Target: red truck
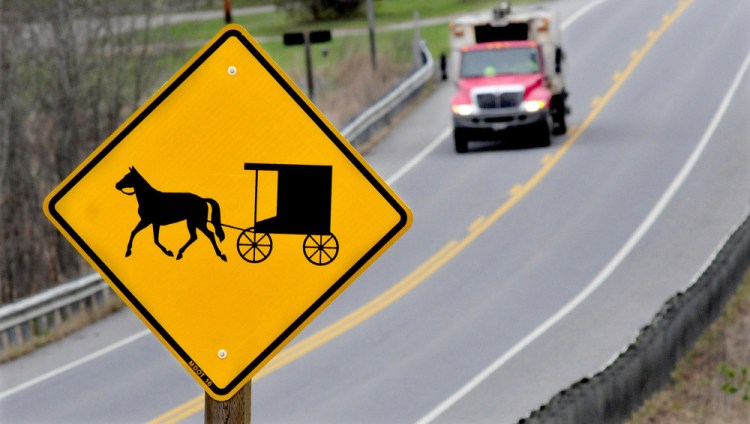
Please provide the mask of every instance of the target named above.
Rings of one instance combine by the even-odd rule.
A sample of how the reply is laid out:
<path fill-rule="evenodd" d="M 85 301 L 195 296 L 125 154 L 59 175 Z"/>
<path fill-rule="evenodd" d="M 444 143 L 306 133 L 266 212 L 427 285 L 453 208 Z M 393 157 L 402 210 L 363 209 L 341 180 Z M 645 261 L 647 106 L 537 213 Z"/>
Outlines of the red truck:
<path fill-rule="evenodd" d="M 551 145 L 551 135 L 563 134 L 567 131 L 565 117 L 569 111 L 566 105 L 567 94 L 563 72 L 564 58 L 556 16 L 548 10 L 538 9 L 523 13 L 511 14 L 509 5 L 505 4 L 492 12 L 491 18 L 480 16 L 471 16 L 458 19 L 451 24 L 451 41 L 455 56 L 459 57 L 457 77 L 457 91 L 451 102 L 454 130 L 455 150 L 460 153 L 468 151 L 468 141 L 498 140 L 502 132 L 518 132 L 519 139 L 531 145 L 546 146 Z"/>

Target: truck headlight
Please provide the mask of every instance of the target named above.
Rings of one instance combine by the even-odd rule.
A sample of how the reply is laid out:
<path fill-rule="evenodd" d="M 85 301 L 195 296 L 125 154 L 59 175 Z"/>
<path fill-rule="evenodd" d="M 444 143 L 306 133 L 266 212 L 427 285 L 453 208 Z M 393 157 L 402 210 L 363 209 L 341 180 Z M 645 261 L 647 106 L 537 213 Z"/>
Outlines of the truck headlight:
<path fill-rule="evenodd" d="M 529 113 L 538 112 L 546 107 L 546 102 L 542 100 L 532 100 L 530 101 L 524 101 L 521 105 L 521 109 Z"/>
<path fill-rule="evenodd" d="M 456 104 L 458 105 L 453 105 L 452 110 L 454 114 L 462 116 L 467 116 L 473 114 L 474 109 L 472 105 L 470 104 Z"/>

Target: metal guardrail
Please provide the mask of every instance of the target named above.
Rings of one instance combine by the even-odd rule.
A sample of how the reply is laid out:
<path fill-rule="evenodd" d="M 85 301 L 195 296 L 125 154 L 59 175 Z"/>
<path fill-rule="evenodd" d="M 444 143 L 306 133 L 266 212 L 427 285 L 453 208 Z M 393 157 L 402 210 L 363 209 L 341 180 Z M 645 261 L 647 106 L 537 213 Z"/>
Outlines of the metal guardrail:
<path fill-rule="evenodd" d="M 355 147 L 359 146 L 365 142 L 373 133 L 387 124 L 392 116 L 418 92 L 422 89 L 425 84 L 435 75 L 435 66 L 433 57 L 423 41 L 420 44 L 423 65 L 415 71 L 381 99 L 351 120 L 341 131 L 342 135 Z"/>
<path fill-rule="evenodd" d="M 77 316 L 89 314 L 109 303 L 114 293 L 100 276 L 94 273 L 17 302 L 0 307 L 0 359 L 11 349 L 24 347 L 63 323 Z M 434 63 L 431 55 L 425 44 L 421 43 L 423 65 L 406 77 L 402 82 L 386 95 L 354 118 L 341 131 L 345 138 L 355 147 L 364 143 L 372 133 L 386 125 L 391 117 L 422 88 L 434 76 Z"/>
<path fill-rule="evenodd" d="M 108 304 L 114 294 L 104 280 L 97 274 L 91 274 L 86 276 L 0 308 L 0 354 L 14 348 L 22 348 L 72 318 L 85 314 L 90 314 Z"/>

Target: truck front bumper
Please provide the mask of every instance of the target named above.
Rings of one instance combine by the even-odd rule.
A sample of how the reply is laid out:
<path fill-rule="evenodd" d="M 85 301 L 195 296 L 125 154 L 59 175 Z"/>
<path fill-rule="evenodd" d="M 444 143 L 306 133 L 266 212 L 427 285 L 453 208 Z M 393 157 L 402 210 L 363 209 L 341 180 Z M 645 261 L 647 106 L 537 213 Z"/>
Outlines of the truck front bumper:
<path fill-rule="evenodd" d="M 544 109 L 536 112 L 510 111 L 485 112 L 480 114 L 464 115 L 453 114 L 453 119 L 454 129 L 458 129 L 472 140 L 491 139 L 495 139 L 499 133 L 507 131 L 523 130 L 529 127 L 545 121 L 549 122 L 549 117 L 548 110 Z"/>

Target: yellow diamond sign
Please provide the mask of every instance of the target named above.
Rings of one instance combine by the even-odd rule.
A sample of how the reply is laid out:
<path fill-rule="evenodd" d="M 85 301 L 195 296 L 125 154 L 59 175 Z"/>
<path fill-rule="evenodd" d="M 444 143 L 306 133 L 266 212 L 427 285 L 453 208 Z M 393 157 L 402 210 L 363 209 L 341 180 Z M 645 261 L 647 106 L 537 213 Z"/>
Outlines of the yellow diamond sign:
<path fill-rule="evenodd" d="M 49 195 L 45 203 L 46 215 L 148 326 L 214 399 L 226 401 L 411 225 L 411 214 L 408 208 L 242 28 L 232 24 L 220 32 Z"/>

